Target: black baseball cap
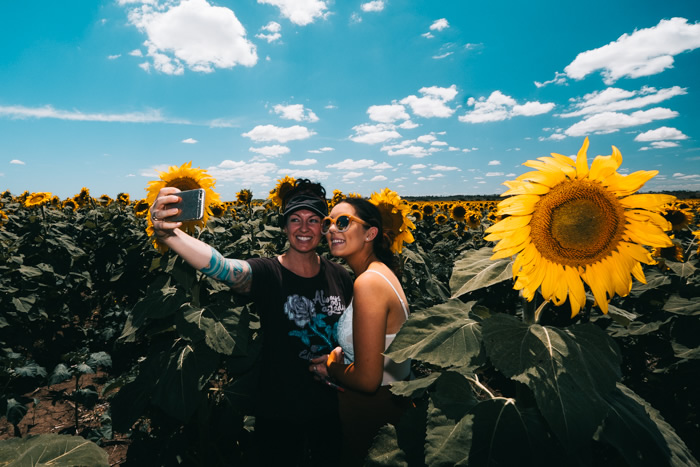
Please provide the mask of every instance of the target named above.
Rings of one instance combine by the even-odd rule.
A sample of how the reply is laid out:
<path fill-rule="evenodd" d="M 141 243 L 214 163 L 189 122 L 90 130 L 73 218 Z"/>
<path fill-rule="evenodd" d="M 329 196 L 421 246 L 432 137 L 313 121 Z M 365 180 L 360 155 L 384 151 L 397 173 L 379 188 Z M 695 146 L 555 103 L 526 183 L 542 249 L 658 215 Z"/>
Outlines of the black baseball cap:
<path fill-rule="evenodd" d="M 316 196 L 305 194 L 299 194 L 288 201 L 283 212 L 283 218 L 285 223 L 286 223 L 288 216 L 294 212 L 299 210 L 306 209 L 311 211 L 323 218 L 328 215 L 328 206 L 326 200 L 320 198 Z"/>

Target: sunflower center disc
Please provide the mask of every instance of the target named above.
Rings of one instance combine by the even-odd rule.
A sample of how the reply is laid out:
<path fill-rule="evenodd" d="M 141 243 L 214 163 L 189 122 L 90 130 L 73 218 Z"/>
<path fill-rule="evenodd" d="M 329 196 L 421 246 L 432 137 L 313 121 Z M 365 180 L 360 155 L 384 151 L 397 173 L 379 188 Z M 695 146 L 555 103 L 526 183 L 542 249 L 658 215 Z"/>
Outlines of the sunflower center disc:
<path fill-rule="evenodd" d="M 555 263 L 578 267 L 595 263 L 610 254 L 617 246 L 623 235 L 625 226 L 624 208 L 615 196 L 598 183 L 585 180 L 575 180 L 557 185 L 538 202 L 530 224 L 533 243 L 542 256 Z"/>

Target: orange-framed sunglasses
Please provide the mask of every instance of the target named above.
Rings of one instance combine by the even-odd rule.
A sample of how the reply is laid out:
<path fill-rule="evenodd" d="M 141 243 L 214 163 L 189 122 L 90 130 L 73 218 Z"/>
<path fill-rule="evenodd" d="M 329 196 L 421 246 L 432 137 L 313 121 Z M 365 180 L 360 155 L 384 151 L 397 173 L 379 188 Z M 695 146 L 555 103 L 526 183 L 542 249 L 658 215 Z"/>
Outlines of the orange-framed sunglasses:
<path fill-rule="evenodd" d="M 365 226 L 371 226 L 367 222 L 352 215 L 348 214 L 342 214 L 334 219 L 328 216 L 326 216 L 322 221 L 321 228 L 322 234 L 326 234 L 329 232 L 331 225 L 335 224 L 338 232 L 345 232 L 350 226 L 353 221 L 361 224 Z"/>

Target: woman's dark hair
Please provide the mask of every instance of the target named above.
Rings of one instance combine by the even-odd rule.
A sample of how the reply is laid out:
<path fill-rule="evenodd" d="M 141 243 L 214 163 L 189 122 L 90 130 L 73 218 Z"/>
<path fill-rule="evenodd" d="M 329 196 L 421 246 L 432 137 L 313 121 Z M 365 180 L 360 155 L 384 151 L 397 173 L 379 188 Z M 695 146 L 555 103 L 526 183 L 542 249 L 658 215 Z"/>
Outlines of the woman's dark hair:
<path fill-rule="evenodd" d="M 399 264 L 397 256 L 391 251 L 389 238 L 384 232 L 381 214 L 377 207 L 366 199 L 347 197 L 342 202 L 349 204 L 354 208 L 358 217 L 368 223 L 370 226 L 378 228 L 378 233 L 373 242 L 373 250 L 378 259 L 385 264 L 399 277 Z"/>
<path fill-rule="evenodd" d="M 312 182 L 309 179 L 301 178 L 296 180 L 294 186 L 282 195 L 282 210 L 284 211 L 288 202 L 295 197 L 301 194 L 315 196 L 325 201 L 326 199 L 326 191 L 320 183 Z"/>

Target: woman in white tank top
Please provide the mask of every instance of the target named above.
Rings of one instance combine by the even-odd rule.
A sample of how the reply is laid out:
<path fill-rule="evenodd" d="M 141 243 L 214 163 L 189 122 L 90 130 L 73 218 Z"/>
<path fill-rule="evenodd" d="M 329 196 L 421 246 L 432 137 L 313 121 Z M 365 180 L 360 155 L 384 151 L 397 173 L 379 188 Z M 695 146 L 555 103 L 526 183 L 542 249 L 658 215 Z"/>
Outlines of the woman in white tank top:
<path fill-rule="evenodd" d="M 384 352 L 408 317 L 406 298 L 398 278 L 393 270 L 396 260 L 389 247 L 388 236 L 384 235 L 380 211 L 371 202 L 359 198 L 349 198 L 334 207 L 321 226 L 326 235 L 332 255 L 343 258 L 355 274 L 352 302 L 338 322 L 338 338 L 340 346 L 327 356 L 312 360 L 311 370 L 321 379 L 329 379 L 344 389 L 339 395 L 339 406 L 343 432 L 343 456 L 346 465 L 361 465 L 379 428 L 388 423 L 396 424 L 409 402 L 392 394 L 389 389 L 390 383 L 407 379 L 410 373 L 410 361 L 396 362 L 384 356 Z"/>

